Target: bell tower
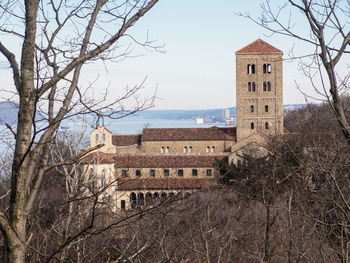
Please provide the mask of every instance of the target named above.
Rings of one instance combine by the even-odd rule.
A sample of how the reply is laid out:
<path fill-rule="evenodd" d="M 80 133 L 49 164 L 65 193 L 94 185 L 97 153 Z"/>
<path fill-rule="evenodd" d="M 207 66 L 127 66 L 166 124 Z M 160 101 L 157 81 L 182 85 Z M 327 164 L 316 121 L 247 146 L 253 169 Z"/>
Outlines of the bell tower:
<path fill-rule="evenodd" d="M 241 141 L 256 132 L 260 132 L 274 134 L 280 134 L 283 130 L 283 77 L 282 60 L 283 52 L 260 39 L 259 39 L 237 51 L 236 52 L 236 113 L 237 135 L 237 142 Z"/>

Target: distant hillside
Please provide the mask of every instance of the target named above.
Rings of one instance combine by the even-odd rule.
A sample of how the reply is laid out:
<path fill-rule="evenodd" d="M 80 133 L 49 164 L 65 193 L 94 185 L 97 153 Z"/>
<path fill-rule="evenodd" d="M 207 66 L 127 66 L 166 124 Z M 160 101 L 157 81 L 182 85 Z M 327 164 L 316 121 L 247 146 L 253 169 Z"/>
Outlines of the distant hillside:
<path fill-rule="evenodd" d="M 207 118 L 211 120 L 221 120 L 222 118 L 224 108 L 220 108 L 218 109 L 214 109 L 192 110 L 149 110 L 138 113 L 133 116 L 148 119 L 153 119 L 155 118 L 164 119 L 183 120 L 201 118 Z M 303 104 L 285 104 L 284 107 L 284 111 L 292 111 L 297 109 L 303 106 Z M 229 108 L 231 117 L 236 117 L 236 107 Z"/>
<path fill-rule="evenodd" d="M 220 121 L 222 120 L 223 112 L 224 108 L 217 109 L 190 110 L 149 110 L 137 113 L 132 116 L 144 119 L 156 119 L 179 120 L 192 120 L 197 118 L 201 118 L 208 119 L 213 122 Z M 0 102 L 0 124 L 8 123 L 12 124 L 16 122 L 18 109 L 16 104 L 8 102 Z M 284 111 L 292 111 L 299 108 L 304 104 L 289 104 L 284 106 Z M 229 108 L 231 117 L 236 117 L 236 107 Z"/>

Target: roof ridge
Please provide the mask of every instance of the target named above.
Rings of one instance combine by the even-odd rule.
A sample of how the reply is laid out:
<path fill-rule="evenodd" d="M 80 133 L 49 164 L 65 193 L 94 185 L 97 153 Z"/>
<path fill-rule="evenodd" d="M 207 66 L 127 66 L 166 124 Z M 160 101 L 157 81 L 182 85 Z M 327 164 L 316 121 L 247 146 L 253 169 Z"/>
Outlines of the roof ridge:
<path fill-rule="evenodd" d="M 283 53 L 282 51 L 278 49 L 266 42 L 259 38 L 256 40 L 240 49 L 235 52 L 236 54 L 245 53 Z"/>

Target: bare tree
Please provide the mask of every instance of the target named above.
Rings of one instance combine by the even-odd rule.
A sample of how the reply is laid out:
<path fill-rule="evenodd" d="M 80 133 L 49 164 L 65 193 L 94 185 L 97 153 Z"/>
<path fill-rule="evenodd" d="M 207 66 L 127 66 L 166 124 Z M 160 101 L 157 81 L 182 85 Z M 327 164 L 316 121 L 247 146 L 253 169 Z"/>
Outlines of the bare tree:
<path fill-rule="evenodd" d="M 152 101 L 138 101 L 135 109 L 127 111 L 122 107 L 120 99 L 104 103 L 105 97 L 97 98 L 88 97 L 86 93 L 79 84 L 79 80 L 84 64 L 98 60 L 105 62 L 109 60 L 116 60 L 128 55 L 129 49 L 119 52 L 118 45 L 122 38 L 128 36 L 127 31 L 159 1 L 155 0 L 140 0 L 134 1 L 100 0 L 92 1 L 35 0 L 31 1 L 5 0 L 0 3 L 0 32 L 9 39 L 16 38 L 21 44 L 20 52 L 13 50 L 9 43 L 2 37 L 0 43 L 0 52 L 7 58 L 12 70 L 15 88 L 11 92 L 17 96 L 19 108 L 17 126 L 11 127 L 16 143 L 12 165 L 11 180 L 11 194 L 8 210 L 0 210 L 0 227 L 5 239 L 8 262 L 26 262 L 26 251 L 30 236 L 27 230 L 27 218 L 32 209 L 41 187 L 44 174 L 55 166 L 48 166 L 50 143 L 63 119 L 70 117 L 77 114 L 107 112 L 108 117 L 119 117 L 124 114 L 129 114 L 141 108 L 149 106 Z M 129 98 L 137 93 L 139 86 L 128 90 L 121 99 Z M 152 47 L 152 43 L 146 41 L 143 45 Z M 19 63 L 16 58 L 15 54 L 19 54 Z"/>
<path fill-rule="evenodd" d="M 273 34 L 279 34 L 294 38 L 303 42 L 307 45 L 312 45 L 314 52 L 311 54 L 301 54 L 295 55 L 291 52 L 292 58 L 300 58 L 300 70 L 310 79 L 310 84 L 315 90 L 320 95 L 329 102 L 336 117 L 343 135 L 350 145 L 350 126 L 347 118 L 346 118 L 342 94 L 348 92 L 350 74 L 346 63 L 349 59 L 350 49 L 350 28 L 348 22 L 350 18 L 350 8 L 349 1 L 345 0 L 324 0 L 320 1 L 312 0 L 289 0 L 276 4 L 269 0 L 265 0 L 261 5 L 262 11 L 261 17 L 255 18 L 248 14 L 239 14 L 250 19 Z M 307 25 L 309 30 L 305 32 L 300 30 L 299 23 Z M 301 30 L 306 30 L 303 26 Z"/>

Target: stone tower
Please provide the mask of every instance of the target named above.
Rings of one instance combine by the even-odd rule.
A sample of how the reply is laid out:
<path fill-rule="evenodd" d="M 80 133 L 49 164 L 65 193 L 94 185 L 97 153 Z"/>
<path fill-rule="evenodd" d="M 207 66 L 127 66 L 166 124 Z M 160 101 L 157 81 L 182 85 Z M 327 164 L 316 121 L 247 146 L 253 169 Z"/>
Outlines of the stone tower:
<path fill-rule="evenodd" d="M 283 52 L 260 39 L 259 39 L 236 52 L 236 103 L 237 143 L 255 132 L 259 132 L 275 134 L 283 132 L 283 78 L 282 60 Z"/>

